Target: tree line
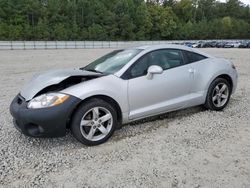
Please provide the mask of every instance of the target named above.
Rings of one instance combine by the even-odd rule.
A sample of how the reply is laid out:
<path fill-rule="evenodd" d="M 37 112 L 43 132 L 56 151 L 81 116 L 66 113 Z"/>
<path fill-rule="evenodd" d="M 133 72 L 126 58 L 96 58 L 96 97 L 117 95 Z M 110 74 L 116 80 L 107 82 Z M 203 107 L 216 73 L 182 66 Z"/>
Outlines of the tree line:
<path fill-rule="evenodd" d="M 0 40 L 156 40 L 191 39 L 245 39 L 250 38 L 250 7 L 237 0 L 227 0 L 225 4 L 215 0 L 110 0 L 0 0 Z"/>

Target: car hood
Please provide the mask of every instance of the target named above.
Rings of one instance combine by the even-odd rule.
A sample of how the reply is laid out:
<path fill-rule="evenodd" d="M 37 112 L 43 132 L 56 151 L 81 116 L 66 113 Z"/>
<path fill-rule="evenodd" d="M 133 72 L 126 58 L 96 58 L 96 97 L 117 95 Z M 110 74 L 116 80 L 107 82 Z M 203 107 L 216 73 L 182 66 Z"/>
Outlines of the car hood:
<path fill-rule="evenodd" d="M 30 100 L 39 92 L 45 88 L 52 85 L 58 84 L 66 79 L 70 77 L 77 76 L 100 76 L 101 74 L 99 73 L 91 72 L 83 70 L 77 69 L 67 69 L 65 70 L 54 70 L 50 71 L 40 74 L 35 75 L 22 89 L 20 93 L 26 100 L 26 101 Z"/>

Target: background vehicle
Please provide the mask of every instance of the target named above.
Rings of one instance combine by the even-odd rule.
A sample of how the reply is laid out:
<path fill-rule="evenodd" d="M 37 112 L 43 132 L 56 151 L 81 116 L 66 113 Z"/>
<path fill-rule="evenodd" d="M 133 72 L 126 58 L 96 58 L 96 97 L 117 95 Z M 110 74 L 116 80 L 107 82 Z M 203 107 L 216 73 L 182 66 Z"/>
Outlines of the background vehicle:
<path fill-rule="evenodd" d="M 228 42 L 223 46 L 226 48 L 238 48 L 240 46 L 240 42 Z"/>
<path fill-rule="evenodd" d="M 228 42 L 222 41 L 220 43 L 219 41 L 216 45 L 217 48 L 224 48 L 226 43 Z"/>
<path fill-rule="evenodd" d="M 250 41 L 246 41 L 242 42 L 239 46 L 239 48 L 250 48 Z"/>
<path fill-rule="evenodd" d="M 237 73 L 233 64 L 225 59 L 217 58 L 184 46 L 176 45 L 158 45 L 154 46 L 144 46 L 122 50 L 116 50 L 98 59 L 92 63 L 80 69 L 51 71 L 34 77 L 21 91 L 13 101 L 10 108 L 16 127 L 26 135 L 37 137 L 65 136 L 66 128 L 70 128 L 74 136 L 81 142 L 88 145 L 96 145 L 105 142 L 121 124 L 167 112 L 203 104 L 210 110 L 221 110 L 228 104 L 231 94 L 235 91 L 237 83 Z"/>

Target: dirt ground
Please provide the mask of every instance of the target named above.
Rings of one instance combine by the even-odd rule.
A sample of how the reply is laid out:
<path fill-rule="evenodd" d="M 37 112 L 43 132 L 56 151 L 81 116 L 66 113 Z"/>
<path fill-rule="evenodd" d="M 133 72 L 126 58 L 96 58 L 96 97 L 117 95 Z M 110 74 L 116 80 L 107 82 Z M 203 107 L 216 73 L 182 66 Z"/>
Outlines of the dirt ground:
<path fill-rule="evenodd" d="M 27 81 L 36 73 L 51 69 L 80 67 L 111 50 L 109 49 L 84 49 L 80 50 L 62 50 L 0 51 L 0 155 L 0 187 L 192 187 L 196 188 L 203 187 L 250 187 L 250 49 L 201 49 L 213 55 L 227 58 L 234 62 L 237 68 L 239 75 L 238 87 L 227 108 L 221 112 L 207 111 L 200 107 L 196 107 L 180 111 L 169 113 L 158 118 L 127 125 L 115 132 L 114 136 L 107 143 L 94 147 L 87 147 L 79 143 L 68 133 L 66 137 L 50 139 L 39 139 L 29 138 L 21 134 L 14 128 L 11 116 L 8 109 L 11 101 L 23 85 Z"/>

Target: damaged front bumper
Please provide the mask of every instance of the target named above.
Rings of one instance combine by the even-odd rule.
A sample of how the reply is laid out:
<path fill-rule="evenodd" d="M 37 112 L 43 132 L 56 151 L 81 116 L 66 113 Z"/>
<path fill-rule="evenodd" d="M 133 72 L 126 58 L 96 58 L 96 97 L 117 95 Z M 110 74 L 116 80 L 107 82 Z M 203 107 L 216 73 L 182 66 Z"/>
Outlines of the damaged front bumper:
<path fill-rule="evenodd" d="M 73 112 L 76 107 L 81 101 L 79 98 L 72 96 L 66 101 L 59 105 L 51 107 L 38 109 L 31 109 L 27 108 L 27 103 L 23 97 L 20 94 L 15 97 L 10 106 L 10 112 L 13 117 L 14 124 L 17 129 L 24 134 L 28 136 L 37 137 L 57 137 L 64 136 L 66 133 L 67 122 L 68 123 Z"/>

